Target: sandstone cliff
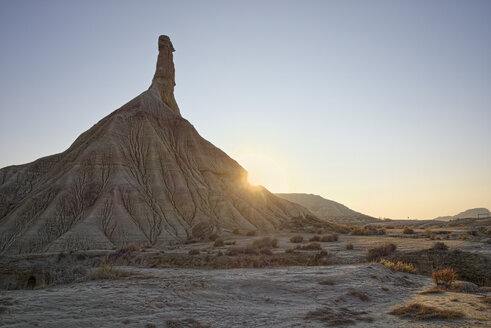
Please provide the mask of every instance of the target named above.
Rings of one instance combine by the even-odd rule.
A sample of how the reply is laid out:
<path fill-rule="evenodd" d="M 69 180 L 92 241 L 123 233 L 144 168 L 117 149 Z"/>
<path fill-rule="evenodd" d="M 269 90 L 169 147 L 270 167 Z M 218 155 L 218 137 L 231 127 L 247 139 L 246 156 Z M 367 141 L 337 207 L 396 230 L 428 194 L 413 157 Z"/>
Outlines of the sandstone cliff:
<path fill-rule="evenodd" d="M 7 167 L 0 170 L 0 253 L 27 253 L 91 248 L 102 249 L 124 245 L 132 242 L 155 247 L 192 238 L 204 238 L 212 232 L 235 229 L 272 231 L 292 222 L 319 222 L 306 208 L 277 197 L 262 187 L 253 187 L 247 183 L 247 173 L 238 163 L 200 136 L 193 126 L 182 117 L 173 92 L 175 87 L 173 56 L 174 48 L 168 36 L 160 36 L 159 41 L 159 52 L 156 71 L 150 88 L 100 121 L 82 135 L 63 153 L 46 157 L 24 165 Z"/>

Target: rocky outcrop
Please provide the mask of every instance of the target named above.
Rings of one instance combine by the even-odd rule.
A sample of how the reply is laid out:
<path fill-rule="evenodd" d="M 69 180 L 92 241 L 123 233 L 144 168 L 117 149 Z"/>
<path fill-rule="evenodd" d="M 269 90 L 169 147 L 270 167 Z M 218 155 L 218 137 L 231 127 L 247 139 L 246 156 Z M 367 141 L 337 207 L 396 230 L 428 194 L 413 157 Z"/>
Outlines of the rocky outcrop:
<path fill-rule="evenodd" d="M 28 164 L 0 169 L 0 253 L 24 253 L 80 249 L 105 249 L 130 243 L 147 244 L 154 247 L 184 241 L 190 238 L 203 238 L 214 232 L 234 229 L 272 231 L 288 224 L 292 220 L 311 223 L 319 221 L 305 208 L 277 197 L 264 188 L 252 186 L 247 182 L 247 173 L 238 163 L 200 136 L 193 126 L 181 115 L 173 94 L 174 86 L 173 46 L 168 36 L 160 36 L 159 41 L 159 53 L 156 72 L 150 88 L 100 121 L 82 135 L 63 153 L 43 158 Z"/>

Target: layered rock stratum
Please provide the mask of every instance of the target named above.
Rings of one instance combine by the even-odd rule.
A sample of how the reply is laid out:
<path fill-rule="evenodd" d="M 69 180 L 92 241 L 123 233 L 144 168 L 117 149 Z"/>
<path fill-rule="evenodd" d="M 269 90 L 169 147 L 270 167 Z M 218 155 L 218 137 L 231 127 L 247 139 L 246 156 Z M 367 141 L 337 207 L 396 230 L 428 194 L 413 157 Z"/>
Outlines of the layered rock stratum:
<path fill-rule="evenodd" d="M 193 126 L 182 117 L 174 95 L 175 79 L 173 59 L 174 48 L 168 36 L 160 36 L 158 46 L 159 52 L 155 74 L 150 88 L 100 121 L 82 135 L 63 153 L 42 158 L 28 164 L 8 167 L 0 169 L 0 253 L 12 254 L 80 249 L 107 249 L 131 243 L 145 244 L 153 247 L 185 241 L 192 238 L 204 238 L 211 233 L 236 229 L 249 230 L 273 231 L 294 222 L 298 224 L 320 222 L 306 208 L 275 196 L 263 187 L 251 186 L 247 181 L 247 171 L 225 153 L 200 136 Z"/>

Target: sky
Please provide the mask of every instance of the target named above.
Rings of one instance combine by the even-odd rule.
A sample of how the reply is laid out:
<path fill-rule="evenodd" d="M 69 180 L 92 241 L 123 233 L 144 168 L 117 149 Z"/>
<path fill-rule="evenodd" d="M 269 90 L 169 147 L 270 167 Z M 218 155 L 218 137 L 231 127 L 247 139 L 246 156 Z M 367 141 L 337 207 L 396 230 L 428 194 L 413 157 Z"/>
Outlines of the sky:
<path fill-rule="evenodd" d="M 175 48 L 176 85 L 175 94 L 183 116 L 193 124 L 201 135 L 235 159 L 249 171 L 251 183 L 264 185 L 273 192 L 300 192 L 317 194 L 374 217 L 429 219 L 442 215 L 452 215 L 470 208 L 491 206 L 491 1 L 463 0 L 305 1 L 15 1 L 0 0 L 0 167 L 29 162 L 41 157 L 64 151 L 81 133 L 149 87 L 155 69 L 158 35 L 170 35 Z"/>

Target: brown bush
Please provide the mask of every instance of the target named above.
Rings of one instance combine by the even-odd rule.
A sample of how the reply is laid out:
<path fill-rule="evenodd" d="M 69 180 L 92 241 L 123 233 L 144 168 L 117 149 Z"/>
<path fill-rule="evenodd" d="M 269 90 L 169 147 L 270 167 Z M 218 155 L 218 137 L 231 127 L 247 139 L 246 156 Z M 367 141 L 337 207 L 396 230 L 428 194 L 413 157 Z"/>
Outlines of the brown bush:
<path fill-rule="evenodd" d="M 273 239 L 269 237 L 265 237 L 263 238 L 254 240 L 251 246 L 254 248 L 264 249 L 265 248 L 277 248 L 278 246 L 278 240 L 275 238 Z"/>
<path fill-rule="evenodd" d="M 320 229 L 317 229 L 316 233 L 319 234 L 319 235 L 324 233 L 326 231 L 322 228 L 318 228 Z"/>
<path fill-rule="evenodd" d="M 299 235 L 294 235 L 296 236 L 292 236 L 290 239 L 290 242 L 295 243 L 301 243 L 303 240 L 304 239 L 303 236 Z"/>
<path fill-rule="evenodd" d="M 436 250 L 445 251 L 443 250 L 448 250 L 448 246 L 445 243 L 441 242 L 435 242 L 431 248 L 431 249 Z"/>
<path fill-rule="evenodd" d="M 255 231 L 249 231 L 245 234 L 248 236 L 255 236 L 257 232 Z"/>
<path fill-rule="evenodd" d="M 374 261 L 386 256 L 387 256 L 394 252 L 397 248 L 395 244 L 391 243 L 385 243 L 380 246 L 373 248 L 367 250 L 366 255 L 367 259 L 370 261 Z"/>
<path fill-rule="evenodd" d="M 405 228 L 404 226 L 403 232 L 402 230 L 403 234 L 414 234 L 414 230 L 406 226 Z"/>
<path fill-rule="evenodd" d="M 321 241 L 322 242 L 333 242 L 338 241 L 339 238 L 337 234 L 328 234 L 330 235 L 326 235 L 322 236 Z"/>
<path fill-rule="evenodd" d="M 346 249 L 349 250 L 353 250 L 354 248 L 353 244 L 351 243 L 347 243 L 346 245 Z"/>
<path fill-rule="evenodd" d="M 198 255 L 200 254 L 200 250 L 196 249 L 193 249 L 189 250 L 188 254 L 191 255 Z"/>
<path fill-rule="evenodd" d="M 220 238 L 216 238 L 218 239 L 215 239 L 214 243 L 214 247 L 221 247 L 225 245 L 224 241 Z"/>
<path fill-rule="evenodd" d="M 210 235 L 209 238 L 211 241 L 214 241 L 219 238 L 219 235 L 215 233 L 214 233 Z"/>
<path fill-rule="evenodd" d="M 236 235 L 240 235 L 240 233 L 239 229 L 235 228 L 237 229 L 235 229 L 231 232 Z"/>
<path fill-rule="evenodd" d="M 352 231 L 349 233 L 352 235 L 382 235 L 386 234 L 386 232 L 385 228 L 378 228 L 375 226 L 371 225 L 367 225 L 362 228 L 358 227 L 353 227 Z"/>
<path fill-rule="evenodd" d="M 316 241 L 320 241 L 321 239 L 321 237 L 317 235 L 314 236 L 309 239 L 309 241 L 313 242 Z"/>
<path fill-rule="evenodd" d="M 436 271 L 432 273 L 432 278 L 433 282 L 437 285 L 443 285 L 446 287 L 450 287 L 455 280 L 457 279 L 457 275 L 453 269 L 451 268 L 446 268 L 440 271 Z"/>

